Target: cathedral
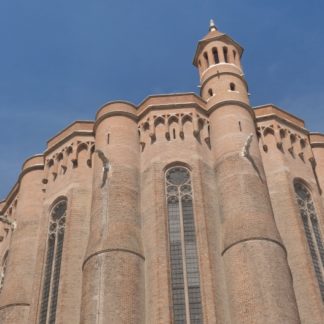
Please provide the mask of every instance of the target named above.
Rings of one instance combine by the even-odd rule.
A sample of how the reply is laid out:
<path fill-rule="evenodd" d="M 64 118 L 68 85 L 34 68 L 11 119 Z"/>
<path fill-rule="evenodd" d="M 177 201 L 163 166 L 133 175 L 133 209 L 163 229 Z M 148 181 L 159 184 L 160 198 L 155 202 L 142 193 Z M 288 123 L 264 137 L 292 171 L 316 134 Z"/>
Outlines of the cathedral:
<path fill-rule="evenodd" d="M 26 160 L 16 183 L 0 205 L 0 324 L 324 324 L 324 134 L 310 132 L 305 127 L 303 120 L 271 104 L 255 107 L 250 106 L 248 88 L 241 65 L 243 48 L 229 36 L 219 31 L 212 20 L 207 35 L 198 42 L 193 61 L 200 77 L 200 95 L 191 92 L 149 96 L 138 106 L 126 101 L 109 102 L 98 110 L 93 121 L 75 121 L 49 140 L 45 151 Z"/>

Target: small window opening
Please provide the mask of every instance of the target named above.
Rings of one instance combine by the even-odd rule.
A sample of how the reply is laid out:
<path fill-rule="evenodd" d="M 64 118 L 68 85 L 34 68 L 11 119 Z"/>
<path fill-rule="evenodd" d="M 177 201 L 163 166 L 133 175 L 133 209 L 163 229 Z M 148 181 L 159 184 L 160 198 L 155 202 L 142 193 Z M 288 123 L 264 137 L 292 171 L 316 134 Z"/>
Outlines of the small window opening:
<path fill-rule="evenodd" d="M 213 48 L 212 50 L 215 63 L 216 64 L 220 63 L 219 62 L 219 57 L 217 48 Z"/>
<path fill-rule="evenodd" d="M 239 124 L 239 130 L 242 131 L 242 128 L 240 120 L 238 124 Z"/>
<path fill-rule="evenodd" d="M 208 91 L 209 96 L 212 97 L 213 95 L 213 91 L 214 90 L 210 89 Z"/>
<path fill-rule="evenodd" d="M 223 47 L 224 57 L 225 62 L 228 63 L 228 48 L 227 47 Z"/>
<path fill-rule="evenodd" d="M 230 83 L 230 89 L 231 91 L 235 91 L 236 87 L 234 83 Z"/>
<path fill-rule="evenodd" d="M 237 54 L 235 50 L 233 50 L 233 55 L 235 61 L 236 58 L 236 54 Z"/>
<path fill-rule="evenodd" d="M 207 53 L 205 52 L 203 55 L 206 62 L 207 67 L 209 67 L 209 61 Z"/>
<path fill-rule="evenodd" d="M 173 129 L 173 139 L 176 139 L 176 131 L 177 130 Z"/>
<path fill-rule="evenodd" d="M 108 133 L 107 136 L 107 144 L 110 144 L 110 133 Z"/>

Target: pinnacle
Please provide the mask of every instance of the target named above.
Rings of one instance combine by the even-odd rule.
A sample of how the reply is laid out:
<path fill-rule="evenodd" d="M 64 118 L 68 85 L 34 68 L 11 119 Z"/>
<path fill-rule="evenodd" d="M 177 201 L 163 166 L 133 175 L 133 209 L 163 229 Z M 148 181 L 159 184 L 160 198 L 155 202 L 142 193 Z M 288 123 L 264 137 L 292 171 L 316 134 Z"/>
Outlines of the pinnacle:
<path fill-rule="evenodd" d="M 210 19 L 210 22 L 209 31 L 217 31 L 217 28 L 215 24 L 213 19 Z"/>

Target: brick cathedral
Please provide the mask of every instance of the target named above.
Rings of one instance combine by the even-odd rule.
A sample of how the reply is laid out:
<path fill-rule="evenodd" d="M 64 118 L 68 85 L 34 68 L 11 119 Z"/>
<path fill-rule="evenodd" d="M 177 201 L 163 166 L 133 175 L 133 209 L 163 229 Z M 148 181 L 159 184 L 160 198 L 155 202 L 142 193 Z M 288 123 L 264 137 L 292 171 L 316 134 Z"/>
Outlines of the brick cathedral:
<path fill-rule="evenodd" d="M 200 95 L 188 93 L 149 96 L 139 106 L 123 101 L 110 102 L 99 108 L 94 121 L 76 121 L 48 141 L 46 152 L 26 159 L 17 182 L 4 200 L 0 202 L 0 324 L 279 324 L 324 324 L 324 134 L 313 133 L 305 128 L 303 120 L 273 105 L 250 107 L 248 89 L 240 61 L 244 50 L 237 42 L 222 32 L 211 22 L 208 34 L 198 44 L 193 63 L 200 75 Z"/>

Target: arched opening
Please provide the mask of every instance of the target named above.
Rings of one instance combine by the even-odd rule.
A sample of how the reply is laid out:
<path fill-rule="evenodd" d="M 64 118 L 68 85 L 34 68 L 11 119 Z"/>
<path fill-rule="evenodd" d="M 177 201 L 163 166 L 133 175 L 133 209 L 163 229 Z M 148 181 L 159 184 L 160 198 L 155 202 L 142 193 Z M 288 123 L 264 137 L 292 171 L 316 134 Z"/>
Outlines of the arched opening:
<path fill-rule="evenodd" d="M 170 274 L 171 280 L 171 290 L 173 314 L 173 323 L 201 323 L 203 319 L 200 288 L 200 279 L 196 235 L 191 178 L 190 171 L 185 167 L 177 165 L 168 169 L 165 174 L 165 185 L 167 200 L 168 221 Z"/>
<path fill-rule="evenodd" d="M 56 312 L 60 279 L 61 265 L 63 250 L 63 245 L 65 228 L 67 205 L 67 200 L 64 198 L 60 198 L 54 205 L 51 210 L 48 230 L 47 247 L 43 277 L 42 295 L 39 319 L 39 324 L 51 323 L 55 323 L 56 317 Z"/>
<path fill-rule="evenodd" d="M 223 47 L 224 60 L 227 64 L 228 62 L 228 48 L 227 47 Z"/>
<path fill-rule="evenodd" d="M 213 90 L 212 89 L 208 89 L 208 93 L 211 98 L 213 95 Z"/>
<path fill-rule="evenodd" d="M 315 273 L 318 283 L 323 302 L 324 300 L 324 246 L 321 233 L 317 215 L 311 193 L 303 182 L 299 180 L 294 182 L 294 186 L 297 203 L 298 203 L 299 211 L 303 224 L 306 238 Z"/>
<path fill-rule="evenodd" d="M 206 52 L 204 52 L 203 56 L 205 60 L 206 66 L 207 67 L 209 67 L 209 61 L 208 56 Z"/>
<path fill-rule="evenodd" d="M 219 62 L 219 57 L 217 48 L 213 48 L 212 51 L 214 59 L 215 64 L 218 64 Z"/>

